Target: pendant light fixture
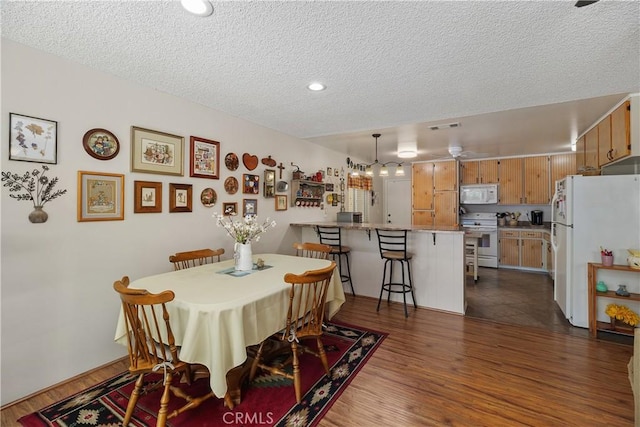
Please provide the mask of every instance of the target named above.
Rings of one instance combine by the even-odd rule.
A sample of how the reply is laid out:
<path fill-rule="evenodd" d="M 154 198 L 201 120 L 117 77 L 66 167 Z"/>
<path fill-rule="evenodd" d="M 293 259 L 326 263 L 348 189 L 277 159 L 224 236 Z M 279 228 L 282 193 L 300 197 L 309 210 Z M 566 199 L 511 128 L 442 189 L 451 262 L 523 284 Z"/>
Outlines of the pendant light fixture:
<path fill-rule="evenodd" d="M 375 161 L 365 166 L 365 174 L 369 176 L 374 176 L 373 166 L 377 164 L 381 164 L 379 175 L 384 177 L 389 176 L 389 170 L 387 166 L 389 164 L 395 164 L 397 165 L 395 173 L 395 176 L 404 176 L 404 169 L 402 163 L 391 161 L 383 163 L 380 163 L 377 158 L 378 154 L 378 138 L 382 135 L 378 133 L 372 135 L 375 139 Z"/>

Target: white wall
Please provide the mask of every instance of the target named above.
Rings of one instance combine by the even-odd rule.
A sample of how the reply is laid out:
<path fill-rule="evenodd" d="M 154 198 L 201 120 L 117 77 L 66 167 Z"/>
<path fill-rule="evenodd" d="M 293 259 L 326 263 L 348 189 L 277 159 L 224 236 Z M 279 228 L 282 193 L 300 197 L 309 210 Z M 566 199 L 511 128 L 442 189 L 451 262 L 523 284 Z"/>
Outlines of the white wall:
<path fill-rule="evenodd" d="M 2 170 L 19 173 L 38 168 L 40 164 L 8 160 L 9 116 L 11 112 L 58 121 L 58 164 L 51 166 L 49 177 L 59 177 L 58 189 L 68 189 L 67 194 L 45 205 L 49 218 L 45 224 L 31 224 L 26 217 L 32 210 L 32 202 L 9 199 L 9 190 L 3 187 L 1 201 L 1 359 L 1 404 L 5 404 L 125 355 L 127 349 L 112 342 L 120 303 L 111 284 L 126 274 L 132 279 L 172 270 L 167 258 L 172 252 L 207 247 L 225 247 L 225 259 L 232 257 L 232 242 L 214 222 L 211 214 L 221 211 L 222 201 L 237 201 L 241 207 L 242 194 L 226 195 L 223 186 L 225 177 L 234 176 L 241 182 L 242 173 L 264 174 L 264 164 L 251 173 L 242 166 L 233 173 L 220 165 L 220 180 L 190 178 L 188 158 L 189 137 L 193 135 L 221 142 L 221 161 L 228 152 L 257 154 L 260 159 L 269 155 L 286 166 L 282 179 L 290 181 L 293 161 L 306 173 L 343 166 L 344 156 L 297 139 L 172 96 L 143 87 L 7 40 L 2 39 L 2 150 L 0 163 Z M 180 135 L 185 138 L 185 177 L 130 173 L 130 126 L 136 126 Z M 76 222 L 77 174 L 79 170 L 125 174 L 125 221 Z M 294 236 L 287 225 L 291 222 L 334 220 L 338 208 L 292 208 L 276 212 L 273 198 L 266 199 L 258 194 L 258 216 L 275 218 L 277 227 L 268 231 L 254 247 L 254 252 L 274 252 L 289 253 Z M 82 136 L 91 128 L 106 128 L 116 135 L 121 145 L 120 154 L 109 162 L 91 158 L 82 147 Z M 133 183 L 136 179 L 163 182 L 163 213 L 133 214 Z M 193 213 L 168 213 L 168 183 L 193 183 Z M 207 187 L 215 188 L 219 203 L 207 209 L 199 201 L 200 192 Z"/>

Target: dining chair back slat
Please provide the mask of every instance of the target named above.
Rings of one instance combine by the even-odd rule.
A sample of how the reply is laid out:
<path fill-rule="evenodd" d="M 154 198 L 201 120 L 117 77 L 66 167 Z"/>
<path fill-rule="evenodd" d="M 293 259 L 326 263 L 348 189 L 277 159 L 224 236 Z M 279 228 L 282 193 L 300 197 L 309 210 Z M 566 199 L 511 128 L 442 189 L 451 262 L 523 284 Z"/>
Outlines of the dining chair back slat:
<path fill-rule="evenodd" d="M 173 264 L 175 270 L 180 270 L 220 261 L 220 256 L 225 253 L 224 248 L 214 249 L 202 249 L 177 253 L 169 257 L 169 261 Z"/>
<path fill-rule="evenodd" d="M 312 242 L 308 242 L 300 243 L 297 242 L 292 245 L 296 251 L 296 256 L 302 257 L 322 259 L 329 259 L 329 254 L 330 256 L 332 250 L 331 246 Z"/>

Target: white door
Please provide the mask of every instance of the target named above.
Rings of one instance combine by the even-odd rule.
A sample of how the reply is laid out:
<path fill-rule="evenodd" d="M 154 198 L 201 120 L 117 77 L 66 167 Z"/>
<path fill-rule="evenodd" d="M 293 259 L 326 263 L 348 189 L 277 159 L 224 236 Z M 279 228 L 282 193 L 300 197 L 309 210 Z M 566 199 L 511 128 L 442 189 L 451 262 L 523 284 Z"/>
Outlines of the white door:
<path fill-rule="evenodd" d="M 390 178 L 385 180 L 384 209 L 384 222 L 401 225 L 411 225 L 411 179 L 398 179 Z"/>

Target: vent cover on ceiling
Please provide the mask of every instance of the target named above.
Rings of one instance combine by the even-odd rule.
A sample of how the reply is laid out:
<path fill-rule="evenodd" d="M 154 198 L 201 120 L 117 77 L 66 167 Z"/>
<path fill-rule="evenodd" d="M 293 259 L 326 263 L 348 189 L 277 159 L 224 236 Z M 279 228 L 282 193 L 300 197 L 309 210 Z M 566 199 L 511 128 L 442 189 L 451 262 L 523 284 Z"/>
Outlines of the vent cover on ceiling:
<path fill-rule="evenodd" d="M 455 123 L 442 124 L 429 126 L 429 129 L 432 130 L 438 130 L 450 128 L 455 128 L 460 127 L 460 123 L 458 122 L 453 122 Z"/>

